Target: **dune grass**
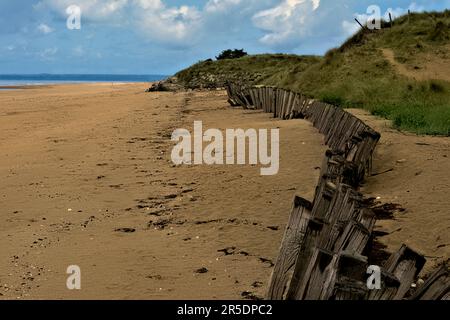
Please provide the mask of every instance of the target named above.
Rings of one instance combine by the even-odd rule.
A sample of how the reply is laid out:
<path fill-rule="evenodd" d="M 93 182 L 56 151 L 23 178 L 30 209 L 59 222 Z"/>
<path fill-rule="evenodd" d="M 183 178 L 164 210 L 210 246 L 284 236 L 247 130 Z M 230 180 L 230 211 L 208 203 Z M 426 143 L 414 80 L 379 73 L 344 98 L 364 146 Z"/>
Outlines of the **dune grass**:
<path fill-rule="evenodd" d="M 330 50 L 324 57 L 286 55 L 266 55 L 248 56 L 240 59 L 202 62 L 177 74 L 186 83 L 191 83 L 194 78 L 205 77 L 247 81 L 256 84 L 264 84 L 294 90 L 323 101 L 344 107 L 354 107 L 367 109 L 373 114 L 390 119 L 396 128 L 419 134 L 441 135 L 450 136 L 450 82 L 440 79 L 417 80 L 399 73 L 383 54 L 382 49 L 389 49 L 394 53 L 395 61 L 412 70 L 423 68 L 424 57 L 450 60 L 450 10 L 442 12 L 413 14 L 396 19 L 392 28 L 385 28 L 371 32 L 362 30 L 349 39 L 341 47 Z"/>
<path fill-rule="evenodd" d="M 298 72 L 302 72 L 312 65 L 320 61 L 321 57 L 311 56 L 302 56 L 282 54 L 262 54 L 260 55 L 251 55 L 236 59 L 229 59 L 214 61 L 210 60 L 202 61 L 176 74 L 177 78 L 183 82 L 188 88 L 209 87 L 214 87 L 219 86 L 227 81 L 239 81 L 254 84 L 259 84 L 263 82 L 274 82 L 270 80 L 274 74 L 287 74 L 293 70 L 297 70 Z"/>
<path fill-rule="evenodd" d="M 330 50 L 320 63 L 313 65 L 302 73 L 287 74 L 283 77 L 289 81 L 269 82 L 268 83 L 302 92 L 308 95 L 339 106 L 364 108 L 376 115 L 382 116 L 393 121 L 393 125 L 397 128 L 419 134 L 450 135 L 450 82 L 432 79 L 420 81 L 398 74 L 395 69 L 382 54 L 381 49 L 388 48 L 394 52 L 396 61 L 408 66 L 418 68 L 422 65 L 421 57 L 425 54 L 436 57 L 450 58 L 449 48 L 450 10 L 440 13 L 412 14 L 409 18 L 405 16 L 395 20 L 393 28 L 387 28 L 373 32 L 360 32 L 348 40 L 339 48 Z"/>

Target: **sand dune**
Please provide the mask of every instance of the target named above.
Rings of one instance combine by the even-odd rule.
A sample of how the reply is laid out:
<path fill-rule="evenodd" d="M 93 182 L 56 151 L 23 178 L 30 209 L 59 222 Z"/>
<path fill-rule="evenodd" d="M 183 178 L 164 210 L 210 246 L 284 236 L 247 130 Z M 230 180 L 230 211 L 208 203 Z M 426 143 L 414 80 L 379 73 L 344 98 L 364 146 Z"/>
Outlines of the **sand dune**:
<path fill-rule="evenodd" d="M 418 66 L 406 65 L 396 61 L 394 52 L 390 49 L 385 48 L 381 50 L 384 57 L 395 67 L 397 72 L 402 75 L 420 81 L 437 79 L 438 80 L 450 81 L 450 58 L 447 54 L 445 57 L 441 57 L 435 54 L 422 54 L 415 58 L 419 61 Z M 447 50 L 450 50 L 450 46 L 447 46 Z"/>

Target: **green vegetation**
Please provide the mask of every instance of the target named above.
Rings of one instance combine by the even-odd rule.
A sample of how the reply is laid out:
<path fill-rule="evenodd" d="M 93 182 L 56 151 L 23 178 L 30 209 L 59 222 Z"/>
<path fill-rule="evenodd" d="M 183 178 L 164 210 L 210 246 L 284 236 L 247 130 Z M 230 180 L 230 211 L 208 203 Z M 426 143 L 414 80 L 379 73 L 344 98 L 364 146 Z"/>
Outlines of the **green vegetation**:
<path fill-rule="evenodd" d="M 216 57 L 217 60 L 234 59 L 240 58 L 248 55 L 249 54 L 242 49 L 233 49 L 235 50 L 227 49 L 229 50 L 224 50 L 220 55 Z"/>
<path fill-rule="evenodd" d="M 187 88 L 213 88 L 222 86 L 228 81 L 256 84 L 264 82 L 272 82 L 277 80 L 277 76 L 282 76 L 288 74 L 292 71 L 303 72 L 311 65 L 321 60 L 320 57 L 277 54 L 265 54 L 263 55 L 256 55 L 246 56 L 236 59 L 227 59 L 215 61 L 210 60 L 202 61 L 176 74 L 176 76 Z"/>
<path fill-rule="evenodd" d="M 326 102 L 345 107 L 355 107 L 367 109 L 374 114 L 392 120 L 394 127 L 416 133 L 450 136 L 450 89 L 449 74 L 436 76 L 435 69 L 449 68 L 450 60 L 450 10 L 439 13 L 429 13 L 413 14 L 395 20 L 393 27 L 374 31 L 360 31 L 344 43 L 340 48 L 332 49 L 323 57 L 284 55 L 267 55 L 247 56 L 240 59 L 202 62 L 177 74 L 178 78 L 184 83 L 196 87 L 202 82 L 198 79 L 209 79 L 211 87 L 227 80 L 236 81 L 240 80 L 258 84 L 272 85 L 297 91 Z M 393 55 L 393 61 L 389 61 L 383 49 L 388 49 Z M 403 69 L 398 71 L 398 64 Z"/>

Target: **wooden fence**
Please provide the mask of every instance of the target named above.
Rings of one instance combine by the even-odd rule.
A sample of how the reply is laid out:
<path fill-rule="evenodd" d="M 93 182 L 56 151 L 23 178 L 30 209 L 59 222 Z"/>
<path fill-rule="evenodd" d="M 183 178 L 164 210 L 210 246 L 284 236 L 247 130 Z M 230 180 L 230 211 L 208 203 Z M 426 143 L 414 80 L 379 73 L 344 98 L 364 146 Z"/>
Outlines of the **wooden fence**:
<path fill-rule="evenodd" d="M 378 290 L 369 290 L 367 285 L 368 255 L 371 246 L 372 234 L 376 219 L 375 214 L 365 205 L 362 194 L 358 192 L 360 184 L 372 168 L 372 155 L 381 136 L 361 120 L 339 107 L 309 99 L 299 93 L 272 87 L 256 87 L 234 84 L 227 84 L 226 88 L 230 104 L 248 109 L 256 109 L 273 114 L 275 118 L 285 119 L 306 118 L 325 136 L 325 142 L 330 149 L 326 152 L 314 198 L 312 202 L 300 197 L 295 197 L 279 253 L 270 280 L 266 298 L 270 300 L 348 300 L 359 299 L 380 300 L 403 299 L 407 296 L 412 299 L 450 299 L 450 280 L 449 265 L 445 264 L 430 277 L 427 282 L 411 295 L 411 287 L 425 264 L 425 258 L 405 245 L 388 259 L 381 268 L 382 288 Z"/>

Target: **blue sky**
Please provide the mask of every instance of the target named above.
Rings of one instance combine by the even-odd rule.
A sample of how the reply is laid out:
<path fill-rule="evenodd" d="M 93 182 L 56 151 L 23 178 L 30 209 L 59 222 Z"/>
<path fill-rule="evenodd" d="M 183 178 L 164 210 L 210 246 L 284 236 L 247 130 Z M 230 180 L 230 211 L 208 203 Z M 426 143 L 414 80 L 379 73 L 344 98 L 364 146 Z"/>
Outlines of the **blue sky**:
<path fill-rule="evenodd" d="M 370 5 L 380 6 L 382 16 L 390 9 L 395 17 L 410 10 L 415 11 L 443 10 L 450 7 L 450 0 L 383 1 L 369 0 L 226 0 L 27 0 L 0 0 L 0 73 L 86 73 L 171 74 L 184 67 L 203 59 L 212 58 L 225 48 L 243 48 L 250 53 L 280 52 L 302 54 L 322 54 L 328 49 L 337 46 L 357 29 L 353 19 L 357 14 L 362 20 Z M 66 23 L 69 16 L 65 9 L 76 4 L 81 10 L 81 29 L 69 30 Z"/>

